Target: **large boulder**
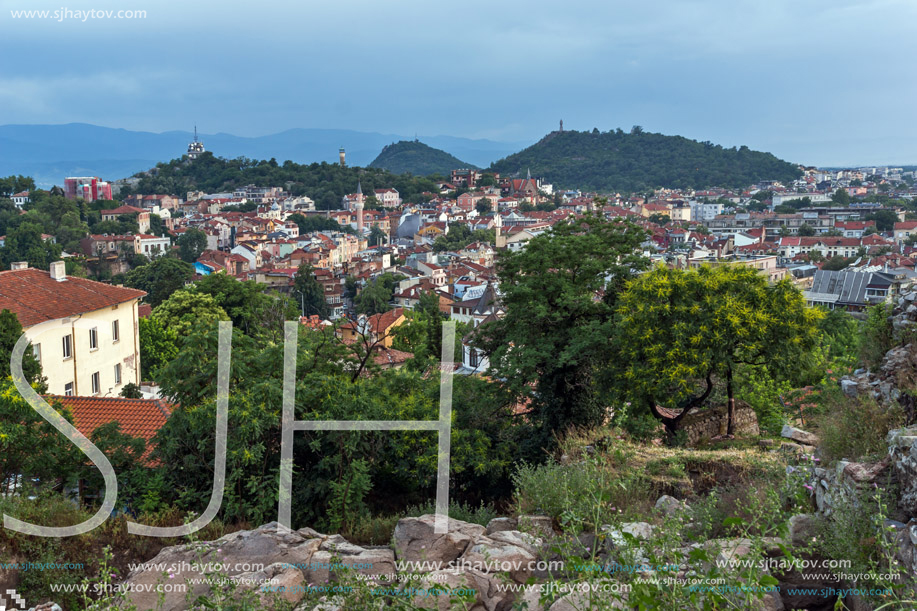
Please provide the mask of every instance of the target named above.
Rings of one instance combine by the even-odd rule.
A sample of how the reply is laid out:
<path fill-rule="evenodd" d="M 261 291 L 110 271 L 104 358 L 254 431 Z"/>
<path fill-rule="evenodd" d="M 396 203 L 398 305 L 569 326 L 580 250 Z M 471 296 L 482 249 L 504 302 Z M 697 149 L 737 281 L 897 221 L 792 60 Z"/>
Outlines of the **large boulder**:
<path fill-rule="evenodd" d="M 819 523 L 817 517 L 813 514 L 798 514 L 791 517 L 788 522 L 789 538 L 792 545 L 800 547 L 810 544 L 817 535 Z"/>
<path fill-rule="evenodd" d="M 453 519 L 448 519 L 448 533 L 434 533 L 435 517 L 432 513 L 418 517 L 402 518 L 396 525 L 393 537 L 397 558 L 402 561 L 439 563 L 439 566 L 444 567 L 462 555 L 476 537 L 484 534 L 486 530 L 483 526 Z"/>
<path fill-rule="evenodd" d="M 781 431 L 781 436 L 805 445 L 814 446 L 818 445 L 819 441 L 817 436 L 801 429 L 799 429 L 788 424 L 785 424 Z"/>
<path fill-rule="evenodd" d="M 537 559 L 537 548 L 526 543 L 521 538 L 504 536 L 508 533 L 497 533 L 493 538 L 482 536 L 476 538 L 459 560 L 459 564 L 463 569 L 467 567 L 488 573 L 506 573 L 514 582 L 523 583 L 532 575 Z"/>
<path fill-rule="evenodd" d="M 498 580 L 492 575 L 473 569 L 459 571 L 443 569 L 431 572 L 422 580 L 405 584 L 405 589 L 410 588 L 412 593 L 419 592 L 412 599 L 413 608 L 422 609 L 435 609 L 439 611 L 449 611 L 453 609 L 467 609 L 471 611 L 511 611 L 513 604 L 514 596 L 500 587 Z"/>
<path fill-rule="evenodd" d="M 139 609 L 161 609 L 165 611 L 182 611 L 190 607 L 186 599 L 206 596 L 211 590 L 210 582 L 229 578 L 238 583 L 238 593 L 269 586 L 274 578 L 292 590 L 298 583 L 314 581 L 310 565 L 313 557 L 327 537 L 307 528 L 296 531 L 283 530 L 275 521 L 253 530 L 235 532 L 213 541 L 204 541 L 167 547 L 142 567 L 134 570 L 128 575 L 124 585 L 130 602 Z M 161 589 L 163 598 L 162 606 L 158 607 Z M 186 586 L 190 595 L 186 597 L 186 592 L 179 585 Z"/>

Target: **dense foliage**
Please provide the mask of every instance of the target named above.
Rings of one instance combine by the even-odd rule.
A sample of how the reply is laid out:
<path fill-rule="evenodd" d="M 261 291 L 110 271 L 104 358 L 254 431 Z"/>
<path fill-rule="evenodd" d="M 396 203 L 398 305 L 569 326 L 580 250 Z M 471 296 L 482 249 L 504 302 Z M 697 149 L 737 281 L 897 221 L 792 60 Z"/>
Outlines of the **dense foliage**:
<path fill-rule="evenodd" d="M 383 169 L 398 174 L 407 173 L 420 176 L 435 174 L 447 176 L 455 169 L 474 167 L 439 149 L 434 148 L 415 140 L 416 141 L 401 141 L 385 146 L 369 167 Z"/>
<path fill-rule="evenodd" d="M 552 436 L 571 427 L 596 425 L 604 421 L 606 404 L 598 396 L 595 380 L 596 367 L 607 361 L 609 340 L 614 330 L 614 309 L 620 286 L 638 270 L 646 266 L 647 260 L 635 252 L 646 235 L 643 231 L 627 223 L 605 220 L 595 215 L 558 223 L 551 232 L 534 237 L 523 251 L 506 253 L 499 259 L 498 272 L 506 314 L 502 319 L 479 326 L 474 339 L 489 355 L 492 374 L 506 386 L 518 400 L 531 406 L 531 417 L 541 434 L 531 439 L 535 455 L 544 447 L 552 445 Z"/>
<path fill-rule="evenodd" d="M 594 130 L 590 132 L 569 131 L 552 133 L 527 149 L 494 163 L 491 169 L 504 175 L 524 175 L 529 168 L 534 175 L 543 177 L 555 187 L 605 191 L 634 192 L 658 187 L 675 188 L 701 188 L 714 186 L 741 187 L 763 180 L 791 181 L 801 175 L 797 167 L 770 154 L 751 150 L 744 146 L 730 149 L 707 142 L 699 142 L 679 136 L 670 136 L 636 130 L 626 133 L 620 130 L 601 132 Z"/>
<path fill-rule="evenodd" d="M 216 157 L 209 152 L 194 161 L 178 160 L 159 164 L 150 172 L 139 175 L 140 181 L 132 191 L 122 190 L 122 196 L 131 192 L 145 194 L 169 194 L 184 197 L 188 191 L 201 190 L 208 192 L 230 192 L 236 188 L 250 184 L 261 186 L 286 186 L 293 195 L 305 195 L 313 199 L 318 209 L 338 209 L 344 195 L 356 192 L 358 182 L 362 183 L 363 193 L 372 193 L 373 189 L 391 187 L 398 190 L 403 200 L 410 202 L 419 201 L 422 192 L 437 192 L 434 181 L 424 178 L 393 174 L 384 170 L 372 168 L 342 167 L 338 164 L 318 163 L 300 164 L 289 161 L 279 165 L 276 160 L 260 161 L 244 158 L 230 160 Z"/>

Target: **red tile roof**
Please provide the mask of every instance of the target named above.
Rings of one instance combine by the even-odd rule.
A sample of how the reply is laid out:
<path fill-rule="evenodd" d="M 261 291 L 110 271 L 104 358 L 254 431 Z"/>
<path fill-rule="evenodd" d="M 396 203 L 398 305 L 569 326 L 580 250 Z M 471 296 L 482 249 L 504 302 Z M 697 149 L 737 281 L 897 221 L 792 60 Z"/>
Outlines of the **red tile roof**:
<path fill-rule="evenodd" d="M 46 321 L 70 317 L 138 299 L 146 295 L 144 291 L 105 284 L 82 278 L 68 276 L 62 282 L 52 279 L 49 272 L 30 268 L 20 270 L 0 271 L 0 310 L 7 309 L 15 313 L 23 327 L 29 327 Z"/>
<path fill-rule="evenodd" d="M 49 403 L 59 402 L 68 408 L 73 415 L 75 427 L 87 438 L 91 438 L 92 433 L 99 427 L 114 421 L 119 423 L 121 431 L 134 437 L 139 437 L 147 441 L 147 448 L 144 457 L 148 456 L 152 448 L 149 442 L 165 423 L 171 414 L 170 406 L 162 399 L 132 399 L 116 397 L 70 396 L 50 395 L 46 397 Z"/>

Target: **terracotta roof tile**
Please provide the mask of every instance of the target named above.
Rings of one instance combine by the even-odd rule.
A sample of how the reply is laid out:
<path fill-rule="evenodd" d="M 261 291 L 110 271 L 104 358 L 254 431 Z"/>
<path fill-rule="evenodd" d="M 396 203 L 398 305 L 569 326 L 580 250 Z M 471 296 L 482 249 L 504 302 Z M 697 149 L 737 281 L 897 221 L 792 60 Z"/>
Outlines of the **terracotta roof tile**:
<path fill-rule="evenodd" d="M 134 437 L 139 437 L 147 441 L 147 448 L 144 457 L 148 456 L 152 449 L 149 442 L 165 423 L 172 411 L 167 403 L 160 399 L 132 399 L 116 397 L 70 396 L 49 395 L 45 397 L 49 403 L 58 402 L 69 408 L 73 416 L 75 426 L 86 438 L 91 438 L 92 433 L 99 427 L 114 421 L 119 423 L 121 431 Z"/>
<path fill-rule="evenodd" d="M 7 309 L 15 313 L 23 327 L 28 327 L 51 320 L 65 318 L 138 299 L 146 295 L 144 291 L 105 284 L 86 279 L 69 276 L 63 281 L 52 280 L 49 272 L 28 268 L 21 270 L 11 270 L 0 272 L 0 310 Z"/>

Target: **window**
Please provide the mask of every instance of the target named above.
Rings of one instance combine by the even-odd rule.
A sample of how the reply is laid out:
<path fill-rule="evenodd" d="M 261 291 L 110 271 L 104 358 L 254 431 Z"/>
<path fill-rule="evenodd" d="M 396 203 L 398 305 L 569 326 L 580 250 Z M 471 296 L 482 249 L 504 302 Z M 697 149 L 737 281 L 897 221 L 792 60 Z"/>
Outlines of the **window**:
<path fill-rule="evenodd" d="M 71 382 L 65 384 L 64 391 L 64 395 L 67 396 L 73 396 L 74 394 L 74 384 Z"/>
<path fill-rule="evenodd" d="M 120 339 L 119 320 L 112 321 L 112 341 L 117 343 Z"/>
<path fill-rule="evenodd" d="M 41 360 L 41 346 L 40 344 L 37 344 L 33 345 L 33 353 L 36 359 L 40 364 Z"/>
<path fill-rule="evenodd" d="M 98 394 L 100 391 L 100 376 L 99 372 L 97 372 L 92 374 L 91 378 L 92 388 L 92 394 Z"/>
<path fill-rule="evenodd" d="M 119 363 L 114 366 L 115 379 L 115 383 L 116 385 L 120 385 L 122 380 L 121 373 L 121 364 Z"/>
<path fill-rule="evenodd" d="M 89 337 L 90 349 L 94 350 L 98 348 L 98 329 L 94 327 L 94 328 L 90 329 L 89 333 Z"/>
<path fill-rule="evenodd" d="M 72 357 L 72 335 L 68 334 L 63 337 L 63 358 L 67 359 Z"/>

